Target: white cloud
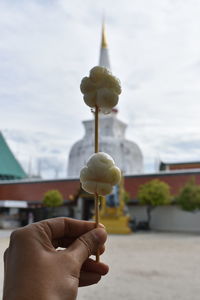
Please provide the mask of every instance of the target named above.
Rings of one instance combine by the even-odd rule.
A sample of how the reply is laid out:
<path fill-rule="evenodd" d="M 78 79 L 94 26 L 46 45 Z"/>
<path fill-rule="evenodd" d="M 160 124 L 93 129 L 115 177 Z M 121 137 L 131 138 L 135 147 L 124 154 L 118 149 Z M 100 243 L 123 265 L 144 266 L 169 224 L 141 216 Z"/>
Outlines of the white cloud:
<path fill-rule="evenodd" d="M 82 100 L 82 96 L 79 90 L 80 81 L 98 61 L 100 40 L 102 11 L 105 10 L 111 64 L 114 74 L 121 79 L 123 90 L 119 104 L 119 118 L 129 123 L 127 137 L 138 142 L 144 153 L 147 168 L 154 163 L 154 157 L 159 156 L 172 160 L 191 159 L 198 160 L 200 155 L 198 144 L 200 121 L 198 114 L 200 107 L 199 67 L 200 57 L 199 51 L 200 45 L 200 2 L 196 0 L 187 1 L 183 0 L 174 1 L 170 0 L 116 0 L 114 6 L 111 0 L 94 1 L 90 0 L 84 1 L 77 0 L 72 2 L 66 0 L 54 1 L 20 1 L 1 0 L 0 5 L 0 129 L 4 130 L 17 155 L 24 161 L 27 152 L 34 152 L 34 157 L 44 157 L 41 148 L 30 149 L 31 140 L 23 142 L 20 138 L 17 143 L 12 141 L 12 137 L 8 132 L 18 132 L 17 137 L 22 134 L 38 137 L 38 144 L 45 142 L 50 153 L 52 148 L 62 146 L 62 154 L 58 154 L 57 158 L 62 160 L 65 152 L 67 158 L 70 145 L 83 136 L 82 120 L 90 118 L 90 112 Z M 22 149 L 26 144 L 27 150 L 23 150 L 24 155 L 19 155 L 17 148 L 21 144 Z M 50 135 L 55 137 L 53 144 Z M 38 135 L 42 131 L 42 136 Z M 52 155 L 48 153 L 47 157 Z"/>

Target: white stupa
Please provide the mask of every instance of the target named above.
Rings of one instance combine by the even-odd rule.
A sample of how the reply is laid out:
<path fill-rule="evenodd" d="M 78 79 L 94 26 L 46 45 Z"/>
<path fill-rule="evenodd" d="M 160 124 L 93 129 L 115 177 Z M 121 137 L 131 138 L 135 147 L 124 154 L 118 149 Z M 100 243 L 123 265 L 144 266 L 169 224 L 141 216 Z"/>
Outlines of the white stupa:
<path fill-rule="evenodd" d="M 124 122 L 120 121 L 117 117 L 117 109 L 114 109 L 111 114 L 106 115 L 99 113 L 99 126 L 100 130 L 99 137 L 99 150 L 107 153 L 111 155 L 115 161 L 116 165 L 121 169 L 124 175 L 128 175 L 135 174 L 143 172 L 143 158 L 142 153 L 140 149 L 136 143 L 130 141 L 125 138 L 125 131 L 127 126 Z M 72 147 L 70 151 L 68 163 L 68 177 L 78 178 L 80 174 L 80 171 L 86 163 L 88 159 L 94 152 L 94 119 L 91 120 L 83 121 L 83 124 L 85 128 L 85 134 L 83 138 L 75 143 Z M 99 65 L 110 69 L 110 63 L 109 59 L 107 43 L 105 33 L 105 27 L 103 23 L 102 31 L 102 35 L 100 55 Z"/>

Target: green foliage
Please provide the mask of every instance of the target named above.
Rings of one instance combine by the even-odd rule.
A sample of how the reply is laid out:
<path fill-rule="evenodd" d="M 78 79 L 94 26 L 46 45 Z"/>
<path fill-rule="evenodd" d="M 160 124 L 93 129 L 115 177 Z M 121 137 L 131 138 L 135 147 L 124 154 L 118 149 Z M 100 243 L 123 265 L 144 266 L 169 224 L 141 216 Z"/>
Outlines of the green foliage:
<path fill-rule="evenodd" d="M 190 179 L 181 190 L 179 194 L 176 199 L 177 204 L 184 210 L 188 211 L 192 211 L 200 209 L 200 186 L 196 184 L 194 178 Z"/>
<path fill-rule="evenodd" d="M 144 184 L 140 185 L 137 197 L 141 204 L 154 207 L 160 205 L 165 205 L 170 203 L 171 201 L 170 187 L 169 186 L 167 183 L 163 182 L 158 179 L 154 179 Z"/>
<path fill-rule="evenodd" d="M 130 198 L 130 194 L 125 190 L 123 190 L 123 199 L 126 204 L 129 202 Z"/>
<path fill-rule="evenodd" d="M 49 191 L 44 194 L 43 203 L 45 206 L 50 207 L 57 207 L 62 205 L 64 201 L 63 198 L 62 194 L 57 190 L 51 190 Z"/>

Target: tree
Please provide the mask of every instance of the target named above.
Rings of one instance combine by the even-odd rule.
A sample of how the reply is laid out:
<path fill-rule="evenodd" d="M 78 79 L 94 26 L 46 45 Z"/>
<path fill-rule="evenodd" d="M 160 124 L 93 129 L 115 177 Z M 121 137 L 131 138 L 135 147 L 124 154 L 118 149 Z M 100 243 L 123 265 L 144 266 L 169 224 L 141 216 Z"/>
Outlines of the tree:
<path fill-rule="evenodd" d="M 179 195 L 176 197 L 176 201 L 179 206 L 184 210 L 188 211 L 192 211 L 199 210 L 200 208 L 200 186 L 195 183 L 195 180 L 193 176 L 184 186 L 180 191 Z"/>
<path fill-rule="evenodd" d="M 168 184 L 158 179 L 155 179 L 139 186 L 137 197 L 141 204 L 146 205 L 147 207 L 147 219 L 148 227 L 150 230 L 151 214 L 152 210 L 157 206 L 162 205 L 166 205 L 170 203 L 171 199 L 170 188 Z"/>
<path fill-rule="evenodd" d="M 62 194 L 57 190 L 50 190 L 44 194 L 43 202 L 44 206 L 51 207 L 57 207 L 62 205 L 64 201 L 63 198 Z"/>

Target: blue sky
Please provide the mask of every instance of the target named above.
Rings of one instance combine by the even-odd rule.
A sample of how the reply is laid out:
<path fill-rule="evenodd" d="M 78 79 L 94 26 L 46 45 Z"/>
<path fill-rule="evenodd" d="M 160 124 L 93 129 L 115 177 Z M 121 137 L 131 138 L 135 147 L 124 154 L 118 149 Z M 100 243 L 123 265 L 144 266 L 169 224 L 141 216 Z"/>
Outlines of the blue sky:
<path fill-rule="evenodd" d="M 102 14 L 106 13 L 106 27 L 112 71 L 121 80 L 123 92 L 120 98 L 118 117 L 128 124 L 127 138 L 137 142 L 143 153 L 145 160 L 145 171 L 154 171 L 155 162 L 159 159 L 166 161 L 199 160 L 200 154 L 200 86 L 199 82 L 200 74 L 200 2 L 196 0 L 128 0 L 117 0 L 114 5 L 112 0 L 38 1 L 34 0 L 24 1 L 0 0 L 0 126 L 10 146 L 27 171 L 31 164 L 32 172 L 37 173 L 39 164 L 44 177 L 65 176 L 69 150 L 73 143 L 84 136 L 82 121 L 91 118 L 90 111 L 83 102 L 79 87 L 81 79 L 92 67 L 98 63 L 100 42 Z"/>

